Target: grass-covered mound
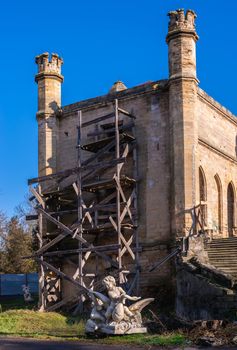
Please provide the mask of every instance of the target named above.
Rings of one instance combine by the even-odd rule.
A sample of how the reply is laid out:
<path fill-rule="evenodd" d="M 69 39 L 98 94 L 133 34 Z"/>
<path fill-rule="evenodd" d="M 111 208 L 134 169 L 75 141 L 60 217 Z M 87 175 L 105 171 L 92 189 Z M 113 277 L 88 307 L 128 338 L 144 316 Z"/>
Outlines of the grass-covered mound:
<path fill-rule="evenodd" d="M 84 326 L 83 322 L 78 319 L 74 318 L 70 318 L 64 315 L 54 312 L 47 313 L 43 313 L 31 310 L 8 310 L 0 314 L 0 335 L 12 335 L 33 337 L 46 338 L 50 338 L 59 337 L 67 339 L 76 337 L 77 338 L 84 333 Z"/>
<path fill-rule="evenodd" d="M 4 312 L 0 313 L 0 335 L 9 336 L 15 336 L 30 337 L 44 339 L 78 340 L 86 342 L 94 342 L 96 340 L 94 339 L 85 335 L 84 330 L 85 321 L 83 319 L 70 317 L 56 312 L 43 313 L 31 310 L 9 310 Z M 121 344 L 152 345 L 183 345 L 185 341 L 184 335 L 177 333 L 167 333 L 160 335 L 138 334 L 122 336 L 113 336 L 100 338 L 96 338 L 97 343 L 116 344 L 123 343 Z"/>

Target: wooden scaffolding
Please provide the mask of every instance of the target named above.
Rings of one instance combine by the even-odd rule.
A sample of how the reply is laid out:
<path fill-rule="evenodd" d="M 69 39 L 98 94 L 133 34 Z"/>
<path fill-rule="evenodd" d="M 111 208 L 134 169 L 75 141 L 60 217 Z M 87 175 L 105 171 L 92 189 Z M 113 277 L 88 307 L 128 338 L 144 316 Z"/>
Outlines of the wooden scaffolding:
<path fill-rule="evenodd" d="M 100 116 L 92 120 L 83 121 L 83 110 L 77 111 L 78 121 L 77 164 L 75 168 L 62 171 L 53 174 L 28 180 L 32 194 L 32 203 L 38 214 L 27 219 L 38 219 L 38 229 L 36 234 L 39 244 L 39 248 L 35 253 L 34 258 L 39 262 L 40 270 L 40 306 L 42 310 L 54 310 L 70 304 L 76 306 L 76 311 L 81 310 L 85 296 L 85 292 L 89 287 L 98 289 L 104 276 L 109 273 L 115 276 L 119 284 L 126 288 L 128 293 L 133 292 L 138 293 L 140 268 L 139 263 L 139 247 L 137 229 L 137 183 L 138 179 L 137 168 L 137 155 L 135 131 L 135 116 L 119 107 L 118 100 L 113 100 L 113 110 L 110 114 Z M 78 288 L 78 294 L 70 296 L 62 292 L 62 280 L 68 281 Z M 72 265 L 74 270 L 73 274 L 64 271 L 64 262 Z"/>

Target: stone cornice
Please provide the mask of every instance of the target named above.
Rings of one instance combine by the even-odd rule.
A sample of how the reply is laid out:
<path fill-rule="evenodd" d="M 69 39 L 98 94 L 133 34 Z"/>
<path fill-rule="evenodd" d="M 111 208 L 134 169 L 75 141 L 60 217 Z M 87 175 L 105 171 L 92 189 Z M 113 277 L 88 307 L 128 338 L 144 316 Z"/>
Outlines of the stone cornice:
<path fill-rule="evenodd" d="M 221 113 L 221 115 L 231 122 L 233 124 L 236 126 L 237 126 L 237 117 L 230 111 L 215 100 L 205 92 L 205 91 L 198 87 L 198 92 L 197 90 L 198 96 L 199 98 L 206 103 L 215 110 L 216 110 Z"/>
<path fill-rule="evenodd" d="M 35 81 L 38 82 L 39 80 L 46 79 L 52 79 L 57 80 L 62 83 L 64 79 L 64 78 L 61 74 L 53 72 L 44 72 L 37 74 L 35 77 Z"/>
<path fill-rule="evenodd" d="M 171 31 L 167 34 L 166 38 L 166 42 L 169 43 L 169 41 L 178 37 L 194 37 L 192 38 L 196 41 L 195 42 L 199 39 L 199 37 L 195 31 L 196 30 L 184 29 L 177 29 L 172 31 Z"/>
<path fill-rule="evenodd" d="M 226 159 L 229 161 L 233 162 L 233 163 L 237 164 L 237 159 L 225 152 L 224 152 L 208 142 L 208 141 L 200 137 L 198 139 L 198 143 L 207 148 L 213 152 Z"/>
<path fill-rule="evenodd" d="M 146 94 L 157 93 L 157 91 L 163 91 L 167 86 L 167 80 L 158 80 L 160 81 L 151 82 L 140 85 L 121 91 L 88 99 L 65 106 L 62 107 L 62 117 L 63 117 L 71 113 L 80 109 L 86 110 L 89 109 L 97 108 L 98 106 L 102 106 L 107 104 L 113 102 L 115 98 L 122 100 L 130 99 L 134 97 L 139 95 Z"/>
<path fill-rule="evenodd" d="M 168 87 L 170 84 L 170 83 L 182 81 L 186 80 L 187 81 L 193 81 L 197 84 L 199 84 L 199 80 L 195 77 L 190 76 L 182 75 L 182 73 L 178 73 L 180 74 L 173 75 L 169 78 L 168 83 Z"/>

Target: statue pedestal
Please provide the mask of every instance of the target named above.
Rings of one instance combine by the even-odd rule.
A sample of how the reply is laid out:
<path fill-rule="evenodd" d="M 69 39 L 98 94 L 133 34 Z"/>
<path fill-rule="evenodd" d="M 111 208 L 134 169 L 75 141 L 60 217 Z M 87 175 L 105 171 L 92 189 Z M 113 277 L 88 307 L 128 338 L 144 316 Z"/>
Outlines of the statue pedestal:
<path fill-rule="evenodd" d="M 147 328 L 142 326 L 137 325 L 125 322 L 120 322 L 122 323 L 111 325 L 105 325 L 100 328 L 100 332 L 107 334 L 114 335 L 136 334 L 141 333 L 147 333 Z"/>

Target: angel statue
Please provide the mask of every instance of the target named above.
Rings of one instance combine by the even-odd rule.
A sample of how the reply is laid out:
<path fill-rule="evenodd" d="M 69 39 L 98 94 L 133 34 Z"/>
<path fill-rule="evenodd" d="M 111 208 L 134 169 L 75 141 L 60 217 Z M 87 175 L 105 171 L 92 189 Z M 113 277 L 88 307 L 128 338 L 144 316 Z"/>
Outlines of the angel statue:
<path fill-rule="evenodd" d="M 153 298 L 149 298 L 141 300 L 141 297 L 131 296 L 127 295 L 125 291 L 120 287 L 116 286 L 116 282 L 113 276 L 106 276 L 103 280 L 102 284 L 106 287 L 108 296 L 101 293 L 90 290 L 89 294 L 92 301 L 92 309 L 89 320 L 87 321 L 86 328 L 86 332 L 90 333 L 93 332 L 98 331 L 109 334 L 120 334 L 143 333 L 147 331 L 145 327 L 142 326 L 141 310 L 155 299 Z M 136 302 L 129 306 L 125 306 L 126 300 L 134 301 Z"/>

